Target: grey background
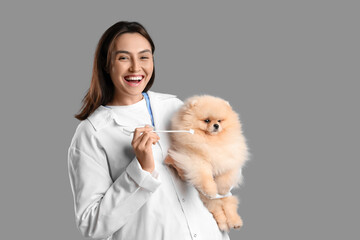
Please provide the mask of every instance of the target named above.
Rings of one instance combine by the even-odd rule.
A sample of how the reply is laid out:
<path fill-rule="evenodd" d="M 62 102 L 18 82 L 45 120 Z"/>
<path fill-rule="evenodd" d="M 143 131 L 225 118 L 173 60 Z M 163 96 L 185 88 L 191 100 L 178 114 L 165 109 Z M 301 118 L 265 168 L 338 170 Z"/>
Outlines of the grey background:
<path fill-rule="evenodd" d="M 175 94 L 184 99 L 195 94 L 206 93 L 222 97 L 228 100 L 240 114 L 252 155 L 244 171 L 245 183 L 236 193 L 241 199 L 239 210 L 246 225 L 239 231 L 230 231 L 231 239 L 357 239 L 359 235 L 359 111 L 359 65 L 360 61 L 359 6 L 356 1 L 199 1 L 163 1 L 0 1 L 1 42 L 0 46 L 1 162 L 0 175 L 1 197 L 0 211 L 2 239 L 82 239 L 75 225 L 72 196 L 67 171 L 67 150 L 78 122 L 73 116 L 80 108 L 82 99 L 89 86 L 95 47 L 102 33 L 118 20 L 133 20 L 141 22 L 148 30 L 156 45 L 156 82 L 151 90 Z"/>

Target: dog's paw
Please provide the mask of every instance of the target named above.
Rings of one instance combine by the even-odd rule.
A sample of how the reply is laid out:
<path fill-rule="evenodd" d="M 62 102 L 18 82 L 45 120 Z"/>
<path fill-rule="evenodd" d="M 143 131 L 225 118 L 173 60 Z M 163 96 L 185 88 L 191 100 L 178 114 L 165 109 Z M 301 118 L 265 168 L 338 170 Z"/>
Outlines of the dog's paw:
<path fill-rule="evenodd" d="M 237 229 L 242 227 L 243 226 L 243 222 L 240 216 L 236 214 L 234 214 L 234 215 L 227 218 L 227 224 L 229 228 L 232 228 Z"/>
<path fill-rule="evenodd" d="M 218 223 L 218 226 L 221 231 L 229 232 L 230 230 L 228 224 L 225 222 L 221 222 L 223 223 Z"/>
<path fill-rule="evenodd" d="M 165 164 L 170 165 L 175 165 L 174 162 L 173 158 L 171 158 L 168 154 L 164 161 Z"/>

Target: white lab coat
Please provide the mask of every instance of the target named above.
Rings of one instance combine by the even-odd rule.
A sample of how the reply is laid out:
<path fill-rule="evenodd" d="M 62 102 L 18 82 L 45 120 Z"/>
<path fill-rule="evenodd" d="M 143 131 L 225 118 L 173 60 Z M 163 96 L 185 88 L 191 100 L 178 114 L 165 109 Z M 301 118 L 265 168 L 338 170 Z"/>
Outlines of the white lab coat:
<path fill-rule="evenodd" d="M 174 170 L 165 165 L 163 161 L 166 156 L 169 145 L 168 133 L 159 134 L 160 140 L 153 148 L 155 164 L 155 172 L 151 174 L 142 169 L 131 148 L 132 135 L 128 136 L 123 131 L 124 127 L 135 127 L 127 120 L 126 116 L 121 117 L 113 113 L 111 109 L 101 106 L 87 119 L 80 122 L 77 128 L 68 151 L 68 165 L 70 180 L 74 198 L 76 224 L 83 236 L 99 239 L 125 239 L 134 240 L 159 239 L 184 240 L 188 239 L 219 240 L 229 239 L 228 234 L 220 231 L 214 219 L 199 198 L 198 193 L 193 186 L 179 179 Z M 156 93 L 148 91 L 156 129 L 161 130 L 169 129 L 170 120 L 174 112 L 178 110 L 182 103 L 179 99 L 172 95 Z"/>

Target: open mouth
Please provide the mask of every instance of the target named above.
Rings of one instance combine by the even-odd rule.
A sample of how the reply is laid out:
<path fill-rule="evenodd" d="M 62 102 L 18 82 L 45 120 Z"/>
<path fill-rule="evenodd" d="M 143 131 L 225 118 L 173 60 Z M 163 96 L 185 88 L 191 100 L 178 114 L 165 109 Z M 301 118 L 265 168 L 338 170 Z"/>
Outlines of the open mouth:
<path fill-rule="evenodd" d="M 144 78 L 144 76 L 142 75 L 129 75 L 124 77 L 126 83 L 130 86 L 135 87 L 139 85 Z"/>

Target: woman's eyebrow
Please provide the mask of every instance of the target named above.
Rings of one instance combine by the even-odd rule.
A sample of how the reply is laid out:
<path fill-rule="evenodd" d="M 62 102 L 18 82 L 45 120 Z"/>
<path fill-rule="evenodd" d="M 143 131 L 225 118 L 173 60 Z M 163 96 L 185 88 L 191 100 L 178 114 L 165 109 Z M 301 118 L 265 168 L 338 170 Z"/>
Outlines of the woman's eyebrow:
<path fill-rule="evenodd" d="M 116 55 L 120 53 L 130 54 L 130 52 L 128 51 L 123 50 L 119 50 L 114 53 Z M 147 49 L 140 51 L 139 54 L 147 52 L 151 53 L 151 50 Z"/>

